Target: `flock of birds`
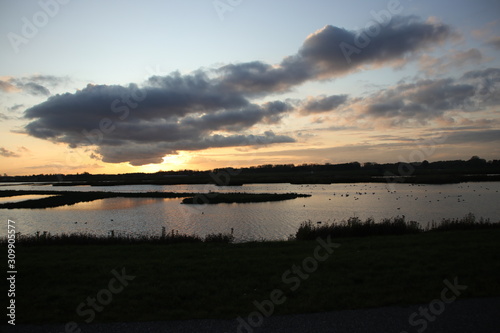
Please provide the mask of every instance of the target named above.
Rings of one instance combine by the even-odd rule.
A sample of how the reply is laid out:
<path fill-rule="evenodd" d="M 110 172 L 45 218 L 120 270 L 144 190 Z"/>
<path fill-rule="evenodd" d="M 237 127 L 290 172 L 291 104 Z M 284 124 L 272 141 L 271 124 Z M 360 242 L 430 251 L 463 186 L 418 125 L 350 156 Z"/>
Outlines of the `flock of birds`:
<path fill-rule="evenodd" d="M 428 203 L 450 201 L 447 199 L 456 199 L 457 204 L 465 202 L 464 194 L 447 194 L 442 191 L 436 192 L 426 189 L 413 191 L 413 190 L 400 189 L 400 190 L 391 189 L 389 184 L 385 186 L 384 191 L 381 191 L 381 186 L 366 184 L 362 185 L 356 184 L 352 184 L 347 187 L 357 187 L 362 186 L 361 190 L 336 192 L 333 192 L 333 196 L 344 198 L 351 198 L 358 201 L 363 196 L 377 196 L 377 200 L 381 200 L 387 199 L 387 196 L 382 196 L 383 192 L 396 195 L 395 200 L 398 201 L 411 200 L 416 201 L 420 200 Z M 472 194 L 479 191 L 475 189 L 470 190 L 470 185 L 461 185 L 457 187 L 464 193 L 470 192 Z M 424 187 L 427 185 L 417 184 L 408 184 L 409 187 Z M 478 190 L 492 191 L 489 187 L 484 186 L 480 186 Z M 321 187 L 321 190 L 327 191 L 326 187 Z M 478 198 L 482 196 L 482 193 L 477 193 Z M 309 185 L 304 185 L 305 187 L 309 187 Z M 497 193 L 500 191 L 496 190 L 494 191 Z M 332 197 L 327 199 L 331 201 Z M 401 206 L 396 208 L 400 210 Z"/>
<path fill-rule="evenodd" d="M 357 190 L 353 192 L 349 191 L 339 192 L 333 192 L 333 196 L 344 198 L 353 198 L 355 201 L 359 200 L 363 196 L 377 196 L 377 200 L 381 200 L 381 194 L 384 192 L 397 195 L 395 198 L 396 201 L 404 201 L 404 199 L 417 201 L 422 200 L 428 201 L 428 203 L 444 201 L 448 199 L 456 199 L 458 203 L 466 202 L 463 194 L 443 194 L 443 192 L 429 192 L 427 189 L 414 191 L 412 190 L 405 194 L 406 190 L 399 190 L 399 191 L 389 188 L 390 184 L 385 186 L 385 191 L 381 191 L 381 187 L 376 185 L 363 184 L 361 190 Z M 457 187 L 463 191 L 461 192 L 469 192 L 470 185 L 461 185 Z M 480 186 L 480 189 L 487 191 L 493 191 L 488 187 L 484 186 Z M 415 184 L 408 184 L 408 186 L 424 187 L 427 185 Z M 361 186 L 358 184 L 351 184 L 347 187 L 356 187 Z M 306 188 L 315 186 L 313 185 L 303 185 L 301 186 Z M 328 191 L 325 187 L 321 187 L 321 190 Z M 401 207 L 397 207 L 397 210 L 401 210 Z M 471 193 L 476 192 L 474 188 Z M 494 192 L 498 193 L 500 191 L 497 190 Z M 482 194 L 478 193 L 480 198 Z M 332 197 L 327 199 L 331 201 Z M 439 198 L 435 197 L 439 194 Z M 382 197 L 382 199 L 386 199 L 386 197 Z M 110 221 L 114 221 L 112 218 Z M 74 222 L 76 225 L 78 222 Z"/>

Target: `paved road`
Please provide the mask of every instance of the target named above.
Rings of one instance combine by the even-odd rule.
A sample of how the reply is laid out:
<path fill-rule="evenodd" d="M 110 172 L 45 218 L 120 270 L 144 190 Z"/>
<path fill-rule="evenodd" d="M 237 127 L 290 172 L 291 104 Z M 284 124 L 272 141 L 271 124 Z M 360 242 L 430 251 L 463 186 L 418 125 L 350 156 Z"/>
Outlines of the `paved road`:
<path fill-rule="evenodd" d="M 460 300 L 446 305 L 444 309 L 439 308 L 439 304 L 435 304 L 435 313 L 443 312 L 435 317 L 430 311 L 427 320 L 424 314 L 420 315 L 420 308 L 424 309 L 428 308 L 430 304 L 425 304 L 406 307 L 389 307 L 373 309 L 340 311 L 324 313 L 283 316 L 273 316 L 265 319 L 260 327 L 254 328 L 249 326 L 245 328 L 235 320 L 201 320 L 131 323 L 120 323 L 83 325 L 79 327 L 82 333 L 129 333 L 170 332 L 189 333 L 193 332 L 202 333 L 227 333 L 231 332 L 248 333 L 336 333 L 412 333 L 417 332 L 424 333 L 450 332 L 455 333 L 500 333 L 500 298 L 476 299 Z M 50 332 L 55 333 L 65 332 L 64 325 L 51 325 L 41 326 L 18 325 L 7 328 L 7 332 L 40 333 Z M 414 325 L 410 325 L 409 318 L 415 311 L 417 315 L 413 317 Z M 79 332 L 70 330 L 68 332 Z"/>

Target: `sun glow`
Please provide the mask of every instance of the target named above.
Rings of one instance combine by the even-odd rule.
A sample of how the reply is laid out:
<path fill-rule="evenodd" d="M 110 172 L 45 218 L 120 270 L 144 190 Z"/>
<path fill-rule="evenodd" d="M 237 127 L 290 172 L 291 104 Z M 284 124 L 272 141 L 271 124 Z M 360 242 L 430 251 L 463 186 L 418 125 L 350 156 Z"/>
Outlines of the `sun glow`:
<path fill-rule="evenodd" d="M 177 154 L 173 154 L 164 156 L 162 164 L 151 164 L 145 165 L 138 167 L 139 172 L 152 173 L 162 171 L 167 171 L 174 170 L 172 171 L 180 170 L 189 169 L 189 163 L 188 163 L 191 158 L 190 154 L 186 152 L 180 152 Z"/>

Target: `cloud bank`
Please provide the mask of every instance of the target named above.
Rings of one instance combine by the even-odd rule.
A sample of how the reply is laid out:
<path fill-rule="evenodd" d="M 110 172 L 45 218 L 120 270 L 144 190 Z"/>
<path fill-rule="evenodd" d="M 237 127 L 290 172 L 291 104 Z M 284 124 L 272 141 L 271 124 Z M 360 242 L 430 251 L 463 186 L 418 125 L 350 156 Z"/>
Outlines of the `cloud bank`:
<path fill-rule="evenodd" d="M 366 97 L 353 97 L 342 95 L 325 97 L 309 98 L 301 103 L 301 114 L 307 114 L 325 112 L 338 109 L 343 112 L 350 110 L 349 115 L 357 120 L 367 120 L 371 123 L 375 120 L 388 120 L 392 126 L 399 125 L 405 125 L 409 123 L 426 124 L 430 121 L 446 116 L 448 112 L 458 111 L 462 113 L 469 113 L 478 112 L 500 104 L 500 68 L 488 68 L 487 69 L 470 71 L 457 78 L 421 79 L 410 83 L 402 82 L 388 88 L 379 90 Z"/>
<path fill-rule="evenodd" d="M 380 26 L 377 35 L 370 31 L 352 31 L 329 25 L 308 36 L 296 53 L 285 58 L 278 64 L 267 64 L 259 61 L 231 64 L 209 70 L 201 70 L 185 75 L 176 72 L 163 76 L 153 76 L 143 85 L 132 84 L 128 86 L 108 85 L 90 85 L 74 93 L 57 94 L 25 111 L 25 118 L 30 120 L 24 130 L 31 136 L 75 147 L 91 147 L 96 156 L 109 163 L 127 162 L 137 165 L 161 162 L 163 156 L 183 150 L 200 150 L 218 147 L 234 147 L 266 145 L 295 142 L 294 138 L 269 131 L 258 133 L 258 125 L 278 124 L 284 117 L 298 109 L 303 114 L 328 112 L 343 106 L 349 100 L 347 95 L 335 95 L 310 98 L 299 105 L 277 100 L 258 104 L 253 99 L 289 91 L 306 82 L 336 78 L 361 70 L 383 66 L 400 66 L 421 52 L 457 36 L 452 28 L 442 23 L 426 21 L 412 17 L 396 17 Z M 386 91 L 372 97 L 374 103 L 364 111 L 368 114 L 389 116 L 413 115 L 426 110 L 443 110 L 464 105 L 474 94 L 474 88 L 448 81 L 436 82 L 421 82 L 413 86 L 401 86 L 395 91 Z M 0 90 L 22 89 L 30 94 L 47 96 L 51 93 L 35 80 L 18 81 L 0 81 Z M 345 45 L 351 45 L 358 49 L 346 57 Z M 360 37 L 364 34 L 371 37 L 360 45 Z M 404 99 L 398 98 L 397 93 L 407 94 Z"/>

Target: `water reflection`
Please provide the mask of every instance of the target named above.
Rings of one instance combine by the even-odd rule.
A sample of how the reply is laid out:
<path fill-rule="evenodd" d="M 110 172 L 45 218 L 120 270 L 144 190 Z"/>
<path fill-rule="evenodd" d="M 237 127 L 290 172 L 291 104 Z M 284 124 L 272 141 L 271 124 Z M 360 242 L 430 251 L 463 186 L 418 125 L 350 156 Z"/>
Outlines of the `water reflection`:
<path fill-rule="evenodd" d="M 13 203 L 20 202 L 28 200 L 42 199 L 43 198 L 51 197 L 53 195 L 15 195 L 17 196 L 4 197 L 0 197 L 0 203 Z"/>
<path fill-rule="evenodd" d="M 161 203 L 161 202 L 174 200 L 174 199 L 154 198 L 128 198 L 124 197 L 122 198 L 118 197 L 116 198 L 112 198 L 95 200 L 90 202 L 84 202 L 73 205 L 67 206 L 63 206 L 54 208 L 53 210 L 71 210 L 69 211 L 78 210 L 119 210 L 132 209 L 140 206 Z M 175 199 L 177 201 L 179 199 Z"/>
<path fill-rule="evenodd" d="M 314 185 L 268 184 L 254 184 L 237 187 L 213 187 L 209 185 L 192 185 L 170 186 L 150 185 L 107 187 L 98 188 L 88 187 L 71 188 L 72 190 L 86 191 L 90 190 L 127 191 L 207 192 L 211 190 L 221 192 L 281 193 L 288 192 L 312 194 L 312 197 L 276 202 L 192 206 L 180 204 L 181 199 L 143 198 L 112 198 L 47 209 L 0 209 L 0 220 L 16 220 L 16 227 L 23 233 L 33 234 L 37 231 L 48 231 L 52 233 L 71 232 L 88 232 L 105 235 L 111 230 L 120 233 L 160 234 L 163 226 L 168 231 L 177 230 L 181 233 L 196 234 L 203 236 L 209 233 L 230 232 L 232 227 L 237 240 L 284 239 L 294 233 L 302 221 L 338 221 L 354 216 L 364 219 L 372 217 L 377 221 L 386 218 L 405 215 L 407 220 L 414 220 L 425 224 L 445 218 L 459 218 L 470 212 L 479 217 L 491 218 L 494 222 L 500 220 L 499 200 L 500 182 L 470 183 L 443 185 L 420 185 L 396 184 L 392 186 L 382 183 Z M 0 236 L 5 235 L 5 229 L 0 231 Z"/>

